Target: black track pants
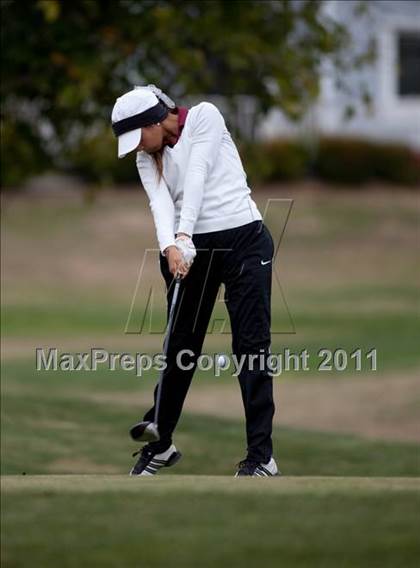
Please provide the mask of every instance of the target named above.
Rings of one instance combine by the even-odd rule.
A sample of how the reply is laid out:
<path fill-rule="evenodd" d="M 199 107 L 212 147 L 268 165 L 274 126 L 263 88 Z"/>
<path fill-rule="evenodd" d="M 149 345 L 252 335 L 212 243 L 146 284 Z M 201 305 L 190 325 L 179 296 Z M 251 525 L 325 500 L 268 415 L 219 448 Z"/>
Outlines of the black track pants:
<path fill-rule="evenodd" d="M 168 344 L 167 367 L 164 372 L 158 422 L 161 441 L 152 444 L 156 450 L 163 451 L 172 443 L 172 435 L 177 423 L 201 352 L 207 329 L 221 282 L 225 285 L 225 300 L 230 319 L 232 335 L 232 352 L 239 359 L 242 355 L 257 354 L 266 359 L 270 351 L 272 259 L 274 252 L 274 243 L 269 231 L 262 221 L 255 221 L 239 227 L 208 233 L 194 234 L 192 238 L 197 250 L 197 254 L 187 276 L 181 281 L 171 336 Z M 254 365 L 249 365 L 247 360 L 238 376 L 246 418 L 247 458 L 266 463 L 272 455 L 272 420 L 274 412 L 272 389 L 272 376 L 268 374 L 267 366 L 261 366 L 255 358 Z M 166 257 L 159 253 L 161 271 L 167 286 L 167 309 L 168 315 L 173 294 L 175 281 L 169 269 Z M 195 363 L 190 370 L 181 370 L 175 361 L 178 352 L 186 349 L 193 351 L 194 356 L 184 355 L 182 363 Z M 154 420 L 154 406 L 144 415 L 144 420 Z"/>

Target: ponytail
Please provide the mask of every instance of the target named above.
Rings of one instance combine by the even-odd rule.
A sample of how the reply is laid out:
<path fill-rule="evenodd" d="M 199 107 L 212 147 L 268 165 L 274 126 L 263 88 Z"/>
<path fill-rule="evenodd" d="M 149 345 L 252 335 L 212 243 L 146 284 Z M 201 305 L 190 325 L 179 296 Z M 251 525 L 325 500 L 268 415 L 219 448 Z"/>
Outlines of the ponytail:
<path fill-rule="evenodd" d="M 174 101 L 160 89 L 153 84 L 149 84 L 146 88 L 147 88 L 153 92 L 162 104 L 168 109 L 170 113 L 174 114 L 178 114 L 179 110 Z M 155 164 L 158 176 L 158 182 L 159 184 L 163 175 L 163 148 L 151 154 Z M 138 86 L 140 87 L 135 86 L 134 88 L 145 88 Z"/>

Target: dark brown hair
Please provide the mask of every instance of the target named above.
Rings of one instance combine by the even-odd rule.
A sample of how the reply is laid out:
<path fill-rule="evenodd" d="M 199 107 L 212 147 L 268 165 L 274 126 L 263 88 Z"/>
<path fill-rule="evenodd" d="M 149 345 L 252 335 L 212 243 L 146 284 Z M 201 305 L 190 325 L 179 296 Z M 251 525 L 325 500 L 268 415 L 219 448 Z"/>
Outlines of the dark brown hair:
<path fill-rule="evenodd" d="M 161 148 L 161 149 L 151 154 L 153 158 L 155 164 L 158 177 L 158 183 L 160 183 L 160 181 L 163 176 L 163 161 L 162 159 L 164 147 Z M 179 111 L 179 110 L 177 106 L 174 108 L 169 110 L 170 113 L 178 115 Z"/>

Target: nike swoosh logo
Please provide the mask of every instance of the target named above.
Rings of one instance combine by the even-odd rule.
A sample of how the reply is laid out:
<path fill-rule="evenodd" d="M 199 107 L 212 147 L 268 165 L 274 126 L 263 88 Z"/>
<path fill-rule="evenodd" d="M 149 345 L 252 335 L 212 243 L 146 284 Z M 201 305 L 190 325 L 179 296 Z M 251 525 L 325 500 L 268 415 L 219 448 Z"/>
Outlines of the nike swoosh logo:
<path fill-rule="evenodd" d="M 271 262 L 271 260 L 266 261 L 262 261 L 261 259 L 261 265 L 265 265 Z"/>

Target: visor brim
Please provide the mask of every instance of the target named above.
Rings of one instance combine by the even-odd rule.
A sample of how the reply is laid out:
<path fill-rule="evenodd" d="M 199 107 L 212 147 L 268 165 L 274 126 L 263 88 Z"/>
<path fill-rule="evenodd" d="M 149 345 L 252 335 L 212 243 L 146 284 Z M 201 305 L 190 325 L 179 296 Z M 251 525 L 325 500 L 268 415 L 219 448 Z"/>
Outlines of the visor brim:
<path fill-rule="evenodd" d="M 136 129 L 120 135 L 118 138 L 118 158 L 122 158 L 132 151 L 137 148 L 140 143 L 141 139 L 141 128 Z"/>

